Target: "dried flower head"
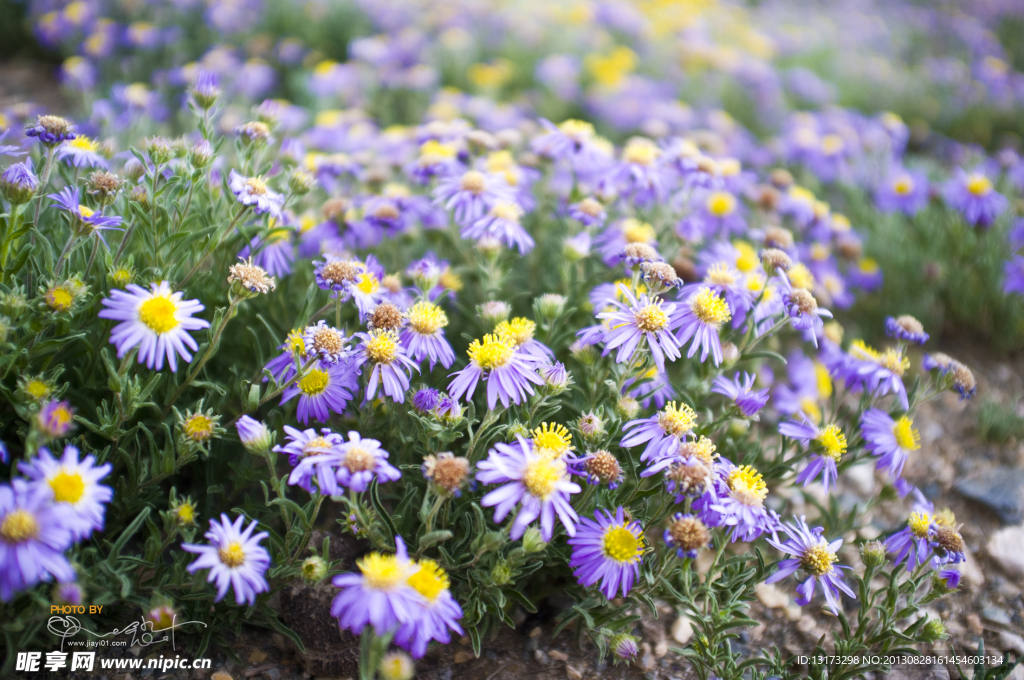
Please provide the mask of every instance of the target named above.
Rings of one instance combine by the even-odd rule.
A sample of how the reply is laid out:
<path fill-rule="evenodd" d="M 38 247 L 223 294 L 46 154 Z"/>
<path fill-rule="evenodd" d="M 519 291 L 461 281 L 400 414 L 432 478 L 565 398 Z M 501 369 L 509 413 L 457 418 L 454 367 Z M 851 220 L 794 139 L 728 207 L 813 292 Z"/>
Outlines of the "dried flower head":
<path fill-rule="evenodd" d="M 467 458 L 455 456 L 452 452 L 443 452 L 436 454 L 432 454 L 425 457 L 422 467 L 423 476 L 432 482 L 438 490 L 448 494 L 457 496 L 461 494 L 461 489 L 468 480 L 471 466 Z"/>
<path fill-rule="evenodd" d="M 253 264 L 252 257 L 230 267 L 227 282 L 242 289 L 248 293 L 247 297 L 251 297 L 257 294 L 264 294 L 275 289 L 276 285 L 274 277 L 269 276 L 265 270 L 257 265 Z"/>
<path fill-rule="evenodd" d="M 659 286 L 664 287 L 676 287 L 681 286 L 682 282 L 673 266 L 664 262 L 644 262 L 639 265 L 644 279 L 654 290 Z"/>
<path fill-rule="evenodd" d="M 404 320 L 404 315 L 395 305 L 389 302 L 385 302 L 378 305 L 369 317 L 367 324 L 370 330 L 392 330 L 400 328 L 403 324 Z"/>

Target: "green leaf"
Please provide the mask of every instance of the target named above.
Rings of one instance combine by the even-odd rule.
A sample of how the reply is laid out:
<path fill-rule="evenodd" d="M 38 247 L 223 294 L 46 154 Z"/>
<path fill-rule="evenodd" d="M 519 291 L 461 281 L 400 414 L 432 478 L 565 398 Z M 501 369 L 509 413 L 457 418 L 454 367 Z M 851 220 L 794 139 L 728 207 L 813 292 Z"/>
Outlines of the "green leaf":
<path fill-rule="evenodd" d="M 389 514 L 383 506 L 379 498 L 378 483 L 375 478 L 370 487 L 370 494 L 371 500 L 376 511 L 381 518 L 390 533 L 391 545 L 395 545 L 395 537 L 398 533 Z"/>
<path fill-rule="evenodd" d="M 453 537 L 454 534 L 450 531 L 446 530 L 435 530 L 424 535 L 420 538 L 418 543 L 421 550 L 425 550 L 441 542 L 448 540 Z"/>

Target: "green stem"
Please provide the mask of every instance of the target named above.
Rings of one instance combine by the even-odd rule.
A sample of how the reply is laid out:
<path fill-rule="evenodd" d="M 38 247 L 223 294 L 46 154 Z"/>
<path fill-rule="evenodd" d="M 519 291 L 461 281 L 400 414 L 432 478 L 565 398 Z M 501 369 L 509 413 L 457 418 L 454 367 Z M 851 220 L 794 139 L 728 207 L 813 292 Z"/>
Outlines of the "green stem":
<path fill-rule="evenodd" d="M 113 259 L 113 264 L 116 264 L 130 240 L 137 223 L 134 219 L 124 234 L 118 249 Z"/>

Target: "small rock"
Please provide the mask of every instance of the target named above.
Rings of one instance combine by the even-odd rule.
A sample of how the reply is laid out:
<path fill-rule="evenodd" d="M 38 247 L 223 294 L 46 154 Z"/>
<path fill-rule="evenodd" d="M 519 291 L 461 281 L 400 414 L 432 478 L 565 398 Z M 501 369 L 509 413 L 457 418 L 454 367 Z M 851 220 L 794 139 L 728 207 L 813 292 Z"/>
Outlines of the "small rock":
<path fill-rule="evenodd" d="M 1011 615 L 1006 611 L 993 605 L 983 606 L 981 614 L 984 620 L 1001 625 L 1009 626 L 1012 624 Z"/>
<path fill-rule="evenodd" d="M 252 651 L 247 660 L 249 665 L 255 666 L 260 664 L 267 658 L 267 654 L 261 650 L 256 649 Z"/>
<path fill-rule="evenodd" d="M 455 653 L 454 658 L 454 663 L 459 664 L 465 663 L 475 658 L 471 652 L 460 650 Z"/>
<path fill-rule="evenodd" d="M 459 640 L 459 644 L 462 646 L 469 646 L 470 642 L 470 638 L 467 636 L 462 636 Z"/>
<path fill-rule="evenodd" d="M 658 640 L 654 647 L 654 653 L 657 658 L 661 658 L 667 655 L 669 647 L 667 639 L 663 638 Z"/>
<path fill-rule="evenodd" d="M 863 498 L 871 497 L 875 492 L 876 483 L 873 465 L 858 465 L 844 471 L 843 478 L 857 494 Z"/>
<path fill-rule="evenodd" d="M 542 665 L 547 665 L 549 662 L 548 654 L 542 650 L 538 649 L 534 651 L 534 657 L 537 662 Z"/>
<path fill-rule="evenodd" d="M 987 545 L 987 552 L 1007 574 L 1019 578 L 1024 578 L 1024 525 L 1001 529 L 992 535 Z M 1020 498 L 1024 499 L 1024 492 Z"/>
<path fill-rule="evenodd" d="M 686 644 L 693 635 L 693 629 L 692 624 L 687 617 L 681 615 L 672 623 L 671 634 L 673 639 L 680 644 Z"/>
<path fill-rule="evenodd" d="M 558 650 L 551 650 L 547 653 L 549 657 L 554 660 L 564 662 L 568 661 L 569 657 L 567 654 Z"/>
<path fill-rule="evenodd" d="M 962 480 L 954 485 L 954 489 L 960 494 L 985 506 L 992 510 L 1004 524 L 1017 524 L 1024 521 L 1024 469 L 999 466 Z"/>
<path fill-rule="evenodd" d="M 224 671 L 217 671 L 211 676 L 210 680 L 233 680 L 232 675 Z"/>
<path fill-rule="evenodd" d="M 799 605 L 791 604 L 785 608 L 785 614 L 788 621 L 793 622 L 799 621 L 803 615 L 802 609 Z"/>
<path fill-rule="evenodd" d="M 265 678 L 265 680 L 281 680 L 281 674 L 279 668 L 270 668 L 262 673 L 262 678 Z"/>
<path fill-rule="evenodd" d="M 857 531 L 859 537 L 865 540 L 870 541 L 877 539 L 882 534 L 881 530 L 873 525 L 868 524 Z"/>
<path fill-rule="evenodd" d="M 961 572 L 967 585 L 975 589 L 979 588 L 985 584 L 985 577 L 979 565 L 977 560 L 969 550 L 965 550 L 965 560 L 961 566 Z"/>
<path fill-rule="evenodd" d="M 773 584 L 759 583 L 754 590 L 757 598 L 764 606 L 775 609 L 784 608 L 790 604 L 790 596 Z"/>
<path fill-rule="evenodd" d="M 566 667 L 566 675 L 569 680 L 583 680 L 583 673 L 572 666 L 568 665 Z"/>
<path fill-rule="evenodd" d="M 974 636 L 979 636 L 983 634 L 984 630 L 982 625 L 980 616 L 976 613 L 971 613 L 966 616 L 966 622 L 969 632 Z"/>
<path fill-rule="evenodd" d="M 801 617 L 797 624 L 797 628 L 801 633 L 808 634 L 813 634 L 817 627 L 817 623 L 809 614 Z M 815 634 L 814 637 L 818 637 Z"/>
<path fill-rule="evenodd" d="M 999 633 L 999 644 L 1003 650 L 1013 650 L 1019 655 L 1024 655 L 1024 637 L 1020 636 L 1020 635 L 1004 631 Z"/>
<path fill-rule="evenodd" d="M 529 632 L 528 636 L 532 638 L 535 638 L 540 636 L 542 632 L 541 626 L 540 628 L 539 626 L 534 628 Z"/>

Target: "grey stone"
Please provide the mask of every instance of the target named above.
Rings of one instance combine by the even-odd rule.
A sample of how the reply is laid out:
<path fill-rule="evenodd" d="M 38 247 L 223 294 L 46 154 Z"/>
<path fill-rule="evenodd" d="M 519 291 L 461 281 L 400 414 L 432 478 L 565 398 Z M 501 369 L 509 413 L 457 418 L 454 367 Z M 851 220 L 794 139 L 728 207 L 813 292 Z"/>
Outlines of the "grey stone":
<path fill-rule="evenodd" d="M 1004 524 L 1017 524 L 1024 521 L 1024 469 L 999 466 L 966 478 L 955 484 L 954 488 L 959 494 L 992 510 Z"/>
<path fill-rule="evenodd" d="M 1003 625 L 1010 626 L 1012 623 L 1011 615 L 1009 613 L 1002 609 L 993 605 L 989 605 L 982 608 L 982 618 L 990 622 Z"/>

